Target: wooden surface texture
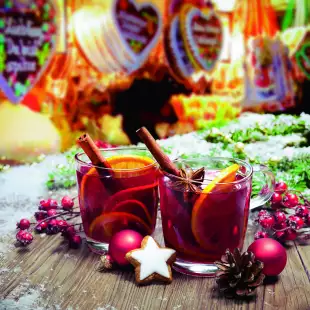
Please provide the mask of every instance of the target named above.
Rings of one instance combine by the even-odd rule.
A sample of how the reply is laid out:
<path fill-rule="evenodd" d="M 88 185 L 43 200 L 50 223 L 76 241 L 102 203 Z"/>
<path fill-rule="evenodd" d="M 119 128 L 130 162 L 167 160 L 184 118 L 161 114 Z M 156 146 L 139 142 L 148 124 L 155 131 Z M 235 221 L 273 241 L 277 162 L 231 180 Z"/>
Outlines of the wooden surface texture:
<path fill-rule="evenodd" d="M 258 288 L 256 296 L 245 300 L 229 300 L 220 296 L 214 279 L 190 277 L 174 272 L 174 279 L 171 285 L 157 284 L 141 287 L 136 285 L 133 272 L 123 272 L 118 270 L 101 273 L 97 270 L 99 266 L 99 256 L 89 252 L 85 244 L 80 250 L 69 250 L 60 236 L 47 236 L 43 238 L 38 237 L 28 248 L 15 248 L 5 257 L 0 258 L 0 310 L 23 309 L 60 309 L 77 310 L 133 309 L 137 310 L 148 309 L 169 309 L 173 310 L 180 309 L 286 309 L 290 310 L 301 309 L 310 309 L 310 246 L 292 243 L 287 247 L 288 261 L 286 268 L 278 278 L 269 280 L 265 285 Z M 245 247 L 253 241 L 254 228 L 250 225 L 247 234 Z M 162 244 L 161 224 L 159 219 L 155 234 L 155 238 Z M 35 298 L 35 301 L 27 303 L 27 293 L 29 298 Z M 31 292 L 36 294 L 32 297 Z"/>

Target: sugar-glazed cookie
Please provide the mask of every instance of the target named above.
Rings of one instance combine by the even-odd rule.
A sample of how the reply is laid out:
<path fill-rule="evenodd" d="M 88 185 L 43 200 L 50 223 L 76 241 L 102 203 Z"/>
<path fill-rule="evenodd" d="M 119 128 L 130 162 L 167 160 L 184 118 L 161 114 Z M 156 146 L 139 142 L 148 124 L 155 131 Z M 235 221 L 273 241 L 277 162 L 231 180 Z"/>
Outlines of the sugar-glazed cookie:
<path fill-rule="evenodd" d="M 175 15 L 172 19 L 167 28 L 165 38 L 165 50 L 167 59 L 169 63 L 172 75 L 180 82 L 183 82 L 184 79 L 189 79 L 195 71 L 189 56 L 186 51 L 185 46 L 184 40 L 181 34 L 179 15 Z"/>
<path fill-rule="evenodd" d="M 162 16 L 158 9 L 154 4 L 146 2 L 140 3 L 134 0 L 115 0 L 112 10 L 112 17 L 111 21 L 120 35 L 121 40 L 123 44 L 122 45 L 126 52 L 132 59 L 136 58 L 141 65 L 147 58 L 152 50 L 158 42 L 162 31 Z"/>
<path fill-rule="evenodd" d="M 202 9 L 189 4 L 182 5 L 182 8 L 180 14 L 180 22 L 182 35 L 184 39 L 187 53 L 190 57 L 190 59 L 197 70 L 202 69 L 206 71 L 212 71 L 219 59 L 222 50 L 223 42 L 223 31 L 221 22 L 213 8 L 206 8 Z"/>
<path fill-rule="evenodd" d="M 169 283 L 173 282 L 172 281 L 172 277 L 171 264 L 176 260 L 176 254 L 175 250 L 163 247 L 161 247 L 151 236 L 147 236 L 142 240 L 141 247 L 142 248 L 131 251 L 126 254 L 126 258 L 135 268 L 135 274 L 137 283 L 142 285 L 157 280 Z"/>

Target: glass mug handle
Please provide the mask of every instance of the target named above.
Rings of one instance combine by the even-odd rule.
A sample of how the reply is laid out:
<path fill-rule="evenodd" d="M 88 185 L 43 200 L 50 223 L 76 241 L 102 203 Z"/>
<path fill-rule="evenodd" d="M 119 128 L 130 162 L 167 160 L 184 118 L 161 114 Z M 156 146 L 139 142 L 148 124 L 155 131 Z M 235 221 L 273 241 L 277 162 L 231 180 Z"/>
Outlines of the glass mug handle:
<path fill-rule="evenodd" d="M 257 196 L 253 198 L 251 198 L 250 205 L 250 209 L 252 210 L 263 205 L 268 202 L 271 198 L 274 192 L 275 184 L 275 178 L 274 174 L 270 171 L 268 167 L 264 165 L 257 165 L 253 166 L 253 172 L 254 174 L 259 173 L 263 174 L 265 177 L 265 184 Z"/>

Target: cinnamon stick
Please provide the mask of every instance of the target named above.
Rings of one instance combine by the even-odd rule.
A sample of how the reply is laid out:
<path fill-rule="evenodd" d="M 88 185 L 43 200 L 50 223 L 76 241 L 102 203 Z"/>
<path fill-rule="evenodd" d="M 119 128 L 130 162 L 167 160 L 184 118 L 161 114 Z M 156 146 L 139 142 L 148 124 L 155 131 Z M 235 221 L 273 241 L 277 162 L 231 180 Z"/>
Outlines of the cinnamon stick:
<path fill-rule="evenodd" d="M 148 130 L 144 127 L 142 127 L 136 131 L 137 134 L 147 147 L 158 163 L 163 170 L 171 174 L 176 176 L 180 176 L 180 172 L 179 170 L 170 159 L 162 150 Z"/>
<path fill-rule="evenodd" d="M 101 153 L 99 149 L 96 145 L 92 139 L 88 134 L 83 134 L 85 135 L 80 136 L 78 140 L 78 143 L 85 153 L 89 158 L 92 164 L 95 166 L 103 168 L 107 168 L 111 169 L 111 166 Z"/>

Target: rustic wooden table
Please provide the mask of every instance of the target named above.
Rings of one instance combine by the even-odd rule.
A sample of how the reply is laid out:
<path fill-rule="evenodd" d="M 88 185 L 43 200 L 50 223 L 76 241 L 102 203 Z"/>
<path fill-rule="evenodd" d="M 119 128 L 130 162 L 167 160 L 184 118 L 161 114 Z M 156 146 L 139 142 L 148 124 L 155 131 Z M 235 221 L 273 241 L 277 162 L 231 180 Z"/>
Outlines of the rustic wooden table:
<path fill-rule="evenodd" d="M 299 309 L 310 309 L 310 246 L 292 243 L 287 249 L 288 261 L 286 268 L 278 278 L 269 280 L 265 285 L 258 288 L 256 296 L 245 300 L 229 300 L 220 296 L 214 279 L 190 277 L 174 272 L 174 279 L 171 285 L 157 284 L 141 287 L 136 285 L 133 272 L 123 272 L 118 270 L 101 273 L 98 271 L 99 261 L 99 256 L 90 252 L 84 244 L 80 250 L 69 250 L 66 244 L 62 243 L 62 238 L 58 236 L 50 236 L 43 238 L 38 237 L 28 248 L 15 248 L 4 258 L 0 258 L 1 277 L 0 286 L 0 309 L 24 309 L 77 309 L 81 310 L 126 309 L 249 309 L 286 309 L 290 310 Z M 253 239 L 254 228 L 250 225 L 248 230 L 245 248 Z M 162 243 L 161 224 L 159 219 L 155 235 L 155 239 Z"/>

